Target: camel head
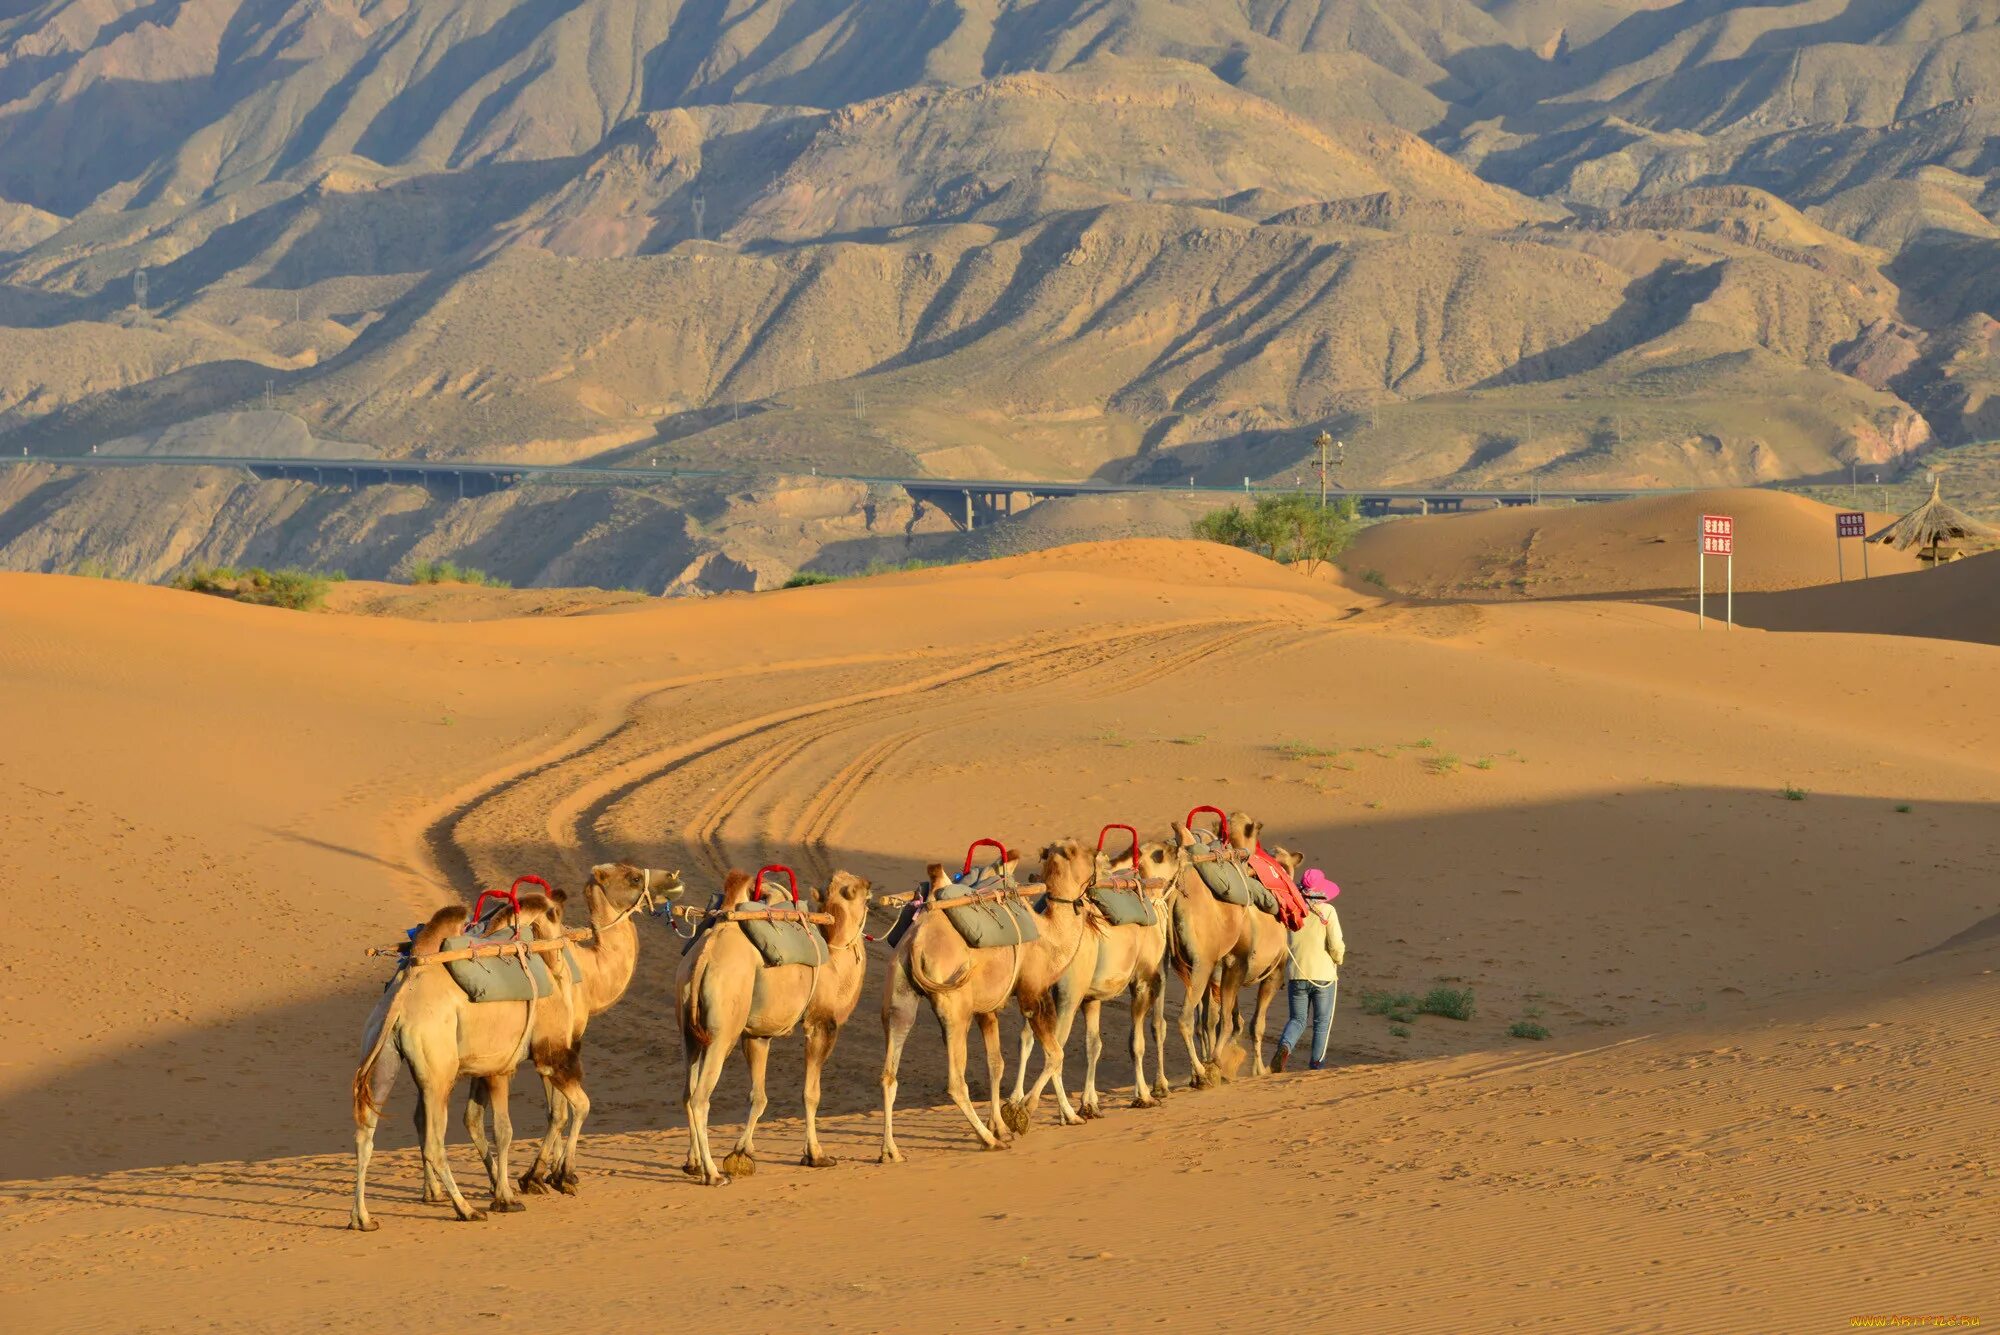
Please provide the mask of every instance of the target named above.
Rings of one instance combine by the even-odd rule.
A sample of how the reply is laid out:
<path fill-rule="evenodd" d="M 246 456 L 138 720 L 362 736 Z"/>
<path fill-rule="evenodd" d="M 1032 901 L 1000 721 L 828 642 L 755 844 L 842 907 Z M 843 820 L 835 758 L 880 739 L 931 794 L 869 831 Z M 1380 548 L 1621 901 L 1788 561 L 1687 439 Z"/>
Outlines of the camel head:
<path fill-rule="evenodd" d="M 611 911 L 606 917 L 651 912 L 661 904 L 678 898 L 685 892 L 679 872 L 644 868 L 625 862 L 615 862 L 592 866 L 589 882 Z"/>
<path fill-rule="evenodd" d="M 836 945 L 849 944 L 861 931 L 869 908 L 873 887 L 871 881 L 844 871 L 835 871 L 820 897 L 820 910 L 834 916 L 833 930 L 828 933 L 829 941 Z"/>
<path fill-rule="evenodd" d="M 1138 866 L 1141 876 L 1149 881 L 1170 879 L 1176 874 L 1180 861 L 1179 847 L 1158 841 L 1143 841 L 1138 848 Z"/>
<path fill-rule="evenodd" d="M 560 902 L 537 892 L 520 896 L 518 914 L 511 909 L 496 917 L 497 923 L 507 923 L 537 939 L 551 939 L 562 934 Z"/>
<path fill-rule="evenodd" d="M 1257 847 L 1263 824 L 1240 811 L 1231 813 L 1229 824 L 1230 830 L 1228 843 L 1231 847 L 1243 851 L 1249 851 Z"/>
<path fill-rule="evenodd" d="M 928 865 L 926 869 L 926 878 L 932 895 L 951 884 L 951 878 L 943 864 L 935 863 Z"/>
<path fill-rule="evenodd" d="M 1290 851 L 1281 846 L 1270 849 L 1271 856 L 1284 867 L 1291 878 L 1296 883 L 1299 870 L 1305 859 L 1303 854 Z"/>
<path fill-rule="evenodd" d="M 1043 882 L 1052 889 L 1058 886 L 1080 894 L 1093 878 L 1097 856 L 1094 850 L 1074 839 L 1063 839 L 1047 846 L 1041 852 Z"/>

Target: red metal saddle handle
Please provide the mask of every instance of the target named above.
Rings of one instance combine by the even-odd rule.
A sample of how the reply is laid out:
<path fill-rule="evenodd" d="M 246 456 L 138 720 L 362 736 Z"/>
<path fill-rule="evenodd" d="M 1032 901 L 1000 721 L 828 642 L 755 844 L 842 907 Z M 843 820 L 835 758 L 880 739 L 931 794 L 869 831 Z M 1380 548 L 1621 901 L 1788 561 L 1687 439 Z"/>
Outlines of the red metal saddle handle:
<path fill-rule="evenodd" d="M 1131 836 L 1131 846 L 1130 857 L 1135 870 L 1139 869 L 1139 855 L 1140 837 L 1135 827 L 1128 824 L 1108 824 L 1101 828 L 1096 851 L 1101 855 L 1104 851 L 1105 838 L 1112 830 L 1123 830 Z"/>
<path fill-rule="evenodd" d="M 790 897 L 794 904 L 799 903 L 799 895 L 795 873 L 791 867 L 781 864 L 772 864 L 760 868 L 756 874 L 751 893 L 751 897 L 761 902 L 765 901 L 764 880 L 767 874 L 776 873 L 783 873 L 789 883 Z"/>
<path fill-rule="evenodd" d="M 1192 832 L 1196 817 L 1205 813 L 1213 814 L 1218 818 L 1220 838 L 1226 843 L 1229 838 L 1229 824 L 1227 814 L 1216 806 L 1198 806 L 1189 812 L 1183 824 Z"/>
<path fill-rule="evenodd" d="M 469 924 L 476 928 L 480 922 L 484 904 L 488 898 L 507 901 L 518 918 L 520 910 L 519 887 L 525 883 L 539 886 L 544 893 L 552 896 L 553 892 L 545 879 L 534 875 L 524 875 L 516 878 L 508 890 L 483 890 L 476 900 Z"/>
<path fill-rule="evenodd" d="M 1001 864 L 1009 860 L 1009 851 L 1001 841 L 983 837 L 973 842 L 968 849 L 962 871 L 961 876 L 969 875 L 972 869 L 974 856 L 981 846 L 991 846 L 999 852 Z"/>

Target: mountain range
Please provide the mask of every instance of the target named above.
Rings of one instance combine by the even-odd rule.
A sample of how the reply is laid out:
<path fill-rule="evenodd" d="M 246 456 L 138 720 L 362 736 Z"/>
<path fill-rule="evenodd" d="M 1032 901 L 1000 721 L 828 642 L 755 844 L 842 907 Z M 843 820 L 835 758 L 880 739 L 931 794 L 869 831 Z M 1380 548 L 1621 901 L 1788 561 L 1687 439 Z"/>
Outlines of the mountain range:
<path fill-rule="evenodd" d="M 7 0 L 0 12 L 0 454 L 78 454 L 242 434 L 243 413 L 281 413 L 321 447 L 385 454 L 1028 477 L 1293 478 L 1322 428 L 1343 440 L 1347 483 L 1741 484 L 1900 468 L 1928 448 L 2000 436 L 2000 13 L 1991 0 L 1517 0 L 1033 0 L 378 0 Z"/>

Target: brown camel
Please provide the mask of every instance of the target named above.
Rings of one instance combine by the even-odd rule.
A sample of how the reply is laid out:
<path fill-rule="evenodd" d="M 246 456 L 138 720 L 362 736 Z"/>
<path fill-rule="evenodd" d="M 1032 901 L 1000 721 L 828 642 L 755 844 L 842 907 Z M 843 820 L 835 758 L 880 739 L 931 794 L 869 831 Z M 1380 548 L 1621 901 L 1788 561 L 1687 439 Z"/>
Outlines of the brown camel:
<path fill-rule="evenodd" d="M 577 1087 L 581 1087 L 581 1055 L 583 1032 L 590 1017 L 608 1010 L 623 997 L 635 972 L 639 941 L 636 916 L 653 911 L 661 902 L 679 897 L 685 891 L 678 872 L 636 867 L 625 862 L 594 865 L 583 892 L 592 934 L 574 943 L 570 952 L 580 976 L 576 1031 L 569 1055 Z M 518 1182 L 521 1191 L 576 1193 L 575 1153 L 588 1101 L 579 1106 L 569 1102 L 556 1081 L 545 1074 L 543 1084 L 549 1112 L 549 1125 L 534 1160 Z M 474 1133 L 474 1145 L 482 1144 L 483 1135 Z M 468 1125 L 477 1125 L 469 1110 Z"/>
<path fill-rule="evenodd" d="M 418 1088 L 422 1112 L 422 1149 L 426 1180 L 436 1179 L 460 1220 L 480 1220 L 487 1214 L 468 1205 L 454 1182 L 445 1153 L 445 1125 L 452 1088 L 461 1076 L 480 1081 L 493 1118 L 494 1138 L 483 1154 L 493 1188 L 492 1211 L 507 1212 L 523 1209 L 507 1167 L 512 1138 L 507 1086 L 520 1062 L 531 1055 L 571 1101 L 588 1106 L 560 1056 L 567 1051 L 581 1002 L 561 950 L 541 956 L 556 985 L 554 995 L 532 1002 L 473 1002 L 440 963 L 424 963 L 424 956 L 438 953 L 442 940 L 463 931 L 469 915 L 462 905 L 436 912 L 411 943 L 409 960 L 378 1001 L 364 1037 L 364 1058 L 352 1082 L 357 1164 L 351 1228 L 369 1232 L 377 1227 L 366 1208 L 365 1187 L 376 1127 L 399 1065 L 407 1065 Z M 523 927 L 535 941 L 561 939 L 562 930 L 556 907 L 548 897 L 530 893 L 498 919 L 501 924 Z"/>
<path fill-rule="evenodd" d="M 1247 978 L 1260 983 L 1259 1036 L 1269 1002 L 1266 989 L 1274 996 L 1277 984 L 1270 982 L 1273 967 L 1280 982 L 1287 938 L 1281 923 L 1259 910 L 1219 900 L 1209 889 L 1191 859 L 1197 842 L 1187 824 L 1173 826 L 1179 859 L 1171 902 L 1170 959 L 1186 990 L 1177 1026 L 1193 1065 L 1192 1088 L 1209 1088 L 1225 1079 L 1224 1042 L 1236 1035 L 1233 1027 L 1225 1031 L 1225 1015 L 1234 1014 L 1236 994 Z M 1257 825 L 1239 812 L 1226 820 L 1228 846 L 1242 851 L 1254 846 Z M 1201 1044 L 1196 1041 L 1196 1011 L 1207 1010 Z"/>
<path fill-rule="evenodd" d="M 1282 922 L 1268 913 L 1251 908 L 1245 912 L 1243 930 L 1235 949 L 1222 960 L 1219 1003 L 1211 1016 L 1211 1028 L 1216 1030 L 1212 1052 L 1238 1041 L 1243 1032 L 1239 1001 L 1243 986 L 1255 986 L 1256 996 L 1246 1045 L 1253 1077 L 1270 1071 L 1263 1052 L 1263 1038 L 1272 1004 L 1284 986 L 1289 936 Z M 1238 811 L 1230 818 L 1229 843 L 1240 852 L 1256 850 L 1263 824 Z M 1300 856 L 1281 852 L 1273 855 L 1295 872 Z"/>
<path fill-rule="evenodd" d="M 1074 840 L 1063 840 L 1042 850 L 1043 874 L 1049 888 L 1038 915 L 1039 938 L 1026 944 L 976 948 L 968 946 L 942 910 L 926 906 L 899 942 L 884 989 L 882 1011 L 886 1048 L 883 1070 L 883 1163 L 903 1161 L 892 1130 L 901 1054 L 922 999 L 929 999 L 946 1043 L 949 1094 L 987 1150 L 1001 1148 L 1012 1140 L 1001 1118 L 1001 1091 L 1004 1065 L 998 1017 L 1024 975 L 1042 979 L 1046 991 L 1072 962 L 1083 934 L 1079 897 L 1092 872 L 1094 853 Z M 991 1130 L 971 1101 L 966 1080 L 968 1027 L 976 1021 L 982 1030 L 990 1084 Z M 928 867 L 932 897 L 950 882 L 941 864 Z M 1001 865 L 1010 881 L 1017 858 L 1010 853 Z"/>
<path fill-rule="evenodd" d="M 714 921 L 681 964 L 677 993 L 686 1060 L 685 1108 L 691 1139 L 687 1171 L 714 1186 L 755 1171 L 754 1131 L 766 1107 L 766 1073 L 770 1041 L 804 1027 L 806 1044 L 804 1165 L 823 1168 L 837 1162 L 822 1150 L 817 1129 L 822 1070 L 860 996 L 866 968 L 863 937 L 872 883 L 845 872 L 835 872 L 821 898 L 821 910 L 835 920 L 824 928 L 825 963 L 769 966 L 738 923 Z M 718 1169 L 710 1148 L 708 1107 L 730 1050 L 739 1040 L 752 1083 L 748 1118 L 735 1147 Z M 752 888 L 750 876 L 731 871 L 725 885 L 723 908 L 742 906 Z"/>
<path fill-rule="evenodd" d="M 1085 928 L 1077 953 L 1051 995 L 1056 1006 L 1054 1043 L 1057 1053 L 1064 1051 L 1072 1025 L 1079 1014 L 1085 1022 L 1086 1052 L 1085 1084 L 1076 1109 L 1083 1119 L 1102 1116 L 1096 1076 L 1102 1050 L 1101 1017 L 1103 1002 L 1128 991 L 1131 996 L 1131 1046 L 1135 1072 L 1134 1107 L 1151 1107 L 1166 1093 L 1164 975 L 1169 916 L 1165 901 L 1177 868 L 1177 854 L 1164 843 L 1145 843 L 1111 858 L 1099 853 L 1096 864 L 1097 881 L 1107 881 L 1110 873 L 1125 872 L 1154 907 L 1157 924 L 1112 925 L 1094 906 L 1085 912 Z M 1024 1092 L 1025 1071 L 1036 1035 L 1034 1023 L 1023 1024 L 1013 1097 L 1005 1109 L 1010 1128 L 1025 1132 L 1045 1085 L 1060 1078 L 1060 1063 L 1052 1066 L 1047 1059 L 1033 1089 Z M 1161 1067 L 1157 1095 L 1146 1074 L 1146 1025 L 1154 1025 L 1156 1059 Z M 1033 1014 L 1016 989 L 1025 1016 Z M 1136 855 L 1140 873 L 1131 877 Z"/>

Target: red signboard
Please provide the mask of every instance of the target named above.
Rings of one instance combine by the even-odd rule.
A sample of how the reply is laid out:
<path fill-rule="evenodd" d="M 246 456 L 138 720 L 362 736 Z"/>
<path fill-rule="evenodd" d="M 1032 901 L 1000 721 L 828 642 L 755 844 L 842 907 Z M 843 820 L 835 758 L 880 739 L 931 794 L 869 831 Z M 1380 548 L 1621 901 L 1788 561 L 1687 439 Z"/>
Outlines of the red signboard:
<path fill-rule="evenodd" d="M 1733 556 L 1733 516 L 1703 515 L 1701 521 L 1701 551 L 1705 555 Z"/>
<path fill-rule="evenodd" d="M 1837 538 L 1865 538 L 1866 516 L 1862 512 L 1841 512 L 1836 514 L 1836 530 Z"/>

